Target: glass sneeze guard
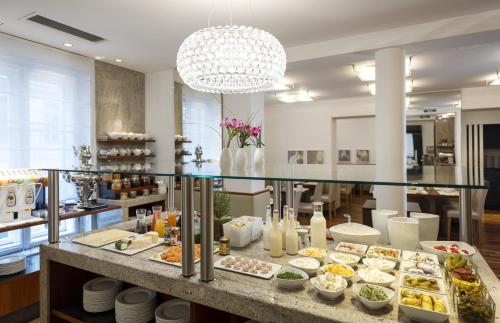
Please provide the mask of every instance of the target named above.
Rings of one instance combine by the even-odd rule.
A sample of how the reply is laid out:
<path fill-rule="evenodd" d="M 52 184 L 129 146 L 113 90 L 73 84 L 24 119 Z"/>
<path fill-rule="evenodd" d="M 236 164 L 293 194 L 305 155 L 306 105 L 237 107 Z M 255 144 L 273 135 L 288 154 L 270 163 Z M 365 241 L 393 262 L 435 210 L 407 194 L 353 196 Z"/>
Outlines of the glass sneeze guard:
<path fill-rule="evenodd" d="M 41 168 L 46 171 L 77 172 L 99 174 L 110 173 L 133 174 L 160 176 L 186 176 L 196 178 L 226 179 L 283 181 L 304 182 L 343 183 L 419 187 L 436 187 L 482 189 L 500 189 L 500 183 L 489 183 L 479 178 L 473 177 L 466 167 L 448 166 L 432 166 L 432 175 L 425 174 L 421 177 L 415 176 L 409 176 L 405 181 L 367 176 L 360 172 L 345 172 L 340 170 L 334 171 L 334 165 L 318 165 L 268 164 L 263 169 L 248 168 L 244 170 L 238 170 L 234 169 L 229 172 L 221 172 L 220 168 L 218 163 L 204 163 L 200 166 L 193 163 L 174 168 L 168 165 L 161 165 L 148 170 L 112 170 L 108 168 L 94 167 L 89 169 L 67 168 Z"/>

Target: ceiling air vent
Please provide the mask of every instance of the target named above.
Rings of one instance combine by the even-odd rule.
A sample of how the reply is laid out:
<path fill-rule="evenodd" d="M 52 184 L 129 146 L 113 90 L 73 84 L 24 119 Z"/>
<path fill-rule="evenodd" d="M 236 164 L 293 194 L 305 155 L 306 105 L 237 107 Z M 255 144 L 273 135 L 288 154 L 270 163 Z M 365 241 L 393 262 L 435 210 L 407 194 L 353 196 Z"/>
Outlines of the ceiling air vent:
<path fill-rule="evenodd" d="M 73 27 L 64 24 L 37 14 L 26 18 L 31 21 L 45 26 L 51 28 L 70 34 L 77 37 L 85 39 L 92 42 L 98 42 L 104 40 L 104 38 L 94 35 Z"/>

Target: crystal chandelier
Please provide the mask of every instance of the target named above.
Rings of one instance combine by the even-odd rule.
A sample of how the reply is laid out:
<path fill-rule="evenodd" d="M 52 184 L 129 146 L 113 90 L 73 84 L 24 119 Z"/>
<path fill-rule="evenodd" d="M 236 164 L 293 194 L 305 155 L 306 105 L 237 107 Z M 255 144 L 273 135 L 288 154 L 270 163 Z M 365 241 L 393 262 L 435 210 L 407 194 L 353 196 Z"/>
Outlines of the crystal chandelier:
<path fill-rule="evenodd" d="M 204 92 L 230 94 L 259 92 L 267 89 L 283 78 L 286 67 L 286 55 L 283 47 L 275 37 L 266 31 L 247 26 L 237 26 L 232 24 L 228 26 L 220 26 L 204 28 L 193 33 L 185 39 L 181 45 L 177 54 L 177 68 L 181 78 L 187 85 L 196 90 Z"/>

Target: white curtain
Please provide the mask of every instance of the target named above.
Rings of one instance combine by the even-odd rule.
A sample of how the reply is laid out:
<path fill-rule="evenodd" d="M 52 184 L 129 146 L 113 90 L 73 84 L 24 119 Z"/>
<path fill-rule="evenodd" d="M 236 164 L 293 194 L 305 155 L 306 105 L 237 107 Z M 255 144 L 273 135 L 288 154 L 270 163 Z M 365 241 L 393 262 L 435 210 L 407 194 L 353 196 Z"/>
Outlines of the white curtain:
<path fill-rule="evenodd" d="M 91 144 L 93 112 L 93 95 L 94 63 L 90 59 L 27 41 L 0 34 L 0 169 L 19 168 L 42 168 L 49 167 L 66 168 L 77 165 L 78 161 L 73 157 L 72 145 Z M 21 239 L 21 230 L 0 233 L 0 255 L 38 244 L 47 239 L 47 228 L 42 225 L 28 229 Z M 75 198 L 73 185 L 60 181 L 60 199 Z M 74 233 L 76 228 L 74 219 L 60 222 L 61 235 Z"/>
<path fill-rule="evenodd" d="M 70 167 L 77 164 L 72 151 L 72 145 L 91 144 L 93 109 L 93 85 L 94 65 L 92 60 L 45 46 L 0 34 L 0 169 L 7 168 Z M 61 183 L 61 199 L 73 197 L 73 189 Z"/>
<path fill-rule="evenodd" d="M 192 157 L 186 158 L 186 161 L 194 158 L 194 151 L 196 146 L 199 145 L 203 148 L 203 159 L 213 159 L 218 160 L 221 154 L 222 140 L 220 136 L 220 126 L 222 115 L 221 100 L 221 96 L 216 94 L 204 93 L 193 90 L 187 86 L 183 85 L 182 90 L 182 121 L 183 135 L 187 137 L 193 143 L 184 145 L 184 148 L 193 153 Z"/>

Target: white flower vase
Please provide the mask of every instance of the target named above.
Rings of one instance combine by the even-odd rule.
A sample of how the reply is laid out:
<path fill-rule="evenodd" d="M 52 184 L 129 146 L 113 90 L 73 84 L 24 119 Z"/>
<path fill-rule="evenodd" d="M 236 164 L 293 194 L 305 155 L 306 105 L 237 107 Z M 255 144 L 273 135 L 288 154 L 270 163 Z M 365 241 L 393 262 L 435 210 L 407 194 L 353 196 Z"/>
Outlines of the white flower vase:
<path fill-rule="evenodd" d="M 247 167 L 247 159 L 246 152 L 244 148 L 238 148 L 236 152 L 235 161 L 235 166 L 236 170 L 240 170 L 241 171 L 246 169 Z"/>
<path fill-rule="evenodd" d="M 388 227 L 388 219 L 398 216 L 398 211 L 388 210 L 375 209 L 371 211 L 372 217 L 373 228 L 379 230 L 381 234 L 378 242 L 381 244 L 389 244 Z"/>
<path fill-rule="evenodd" d="M 221 171 L 223 174 L 227 174 L 231 172 L 232 168 L 233 160 L 231 152 L 232 151 L 228 148 L 224 148 L 221 153 L 220 160 L 219 162 Z"/>
<path fill-rule="evenodd" d="M 254 165 L 255 169 L 262 169 L 264 166 L 265 160 L 263 148 L 256 148 L 254 154 Z"/>
<path fill-rule="evenodd" d="M 388 219 L 388 231 L 390 243 L 393 248 L 404 250 L 415 251 L 419 243 L 419 221 L 413 218 L 403 217 L 394 217 Z"/>

